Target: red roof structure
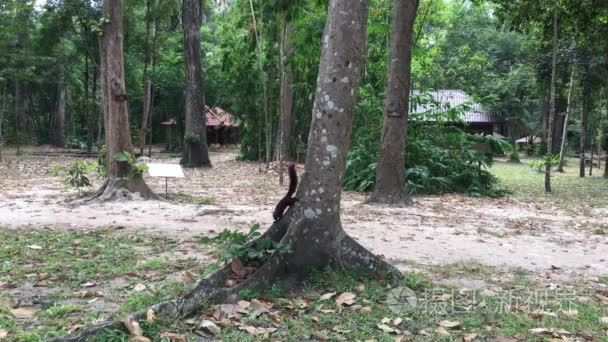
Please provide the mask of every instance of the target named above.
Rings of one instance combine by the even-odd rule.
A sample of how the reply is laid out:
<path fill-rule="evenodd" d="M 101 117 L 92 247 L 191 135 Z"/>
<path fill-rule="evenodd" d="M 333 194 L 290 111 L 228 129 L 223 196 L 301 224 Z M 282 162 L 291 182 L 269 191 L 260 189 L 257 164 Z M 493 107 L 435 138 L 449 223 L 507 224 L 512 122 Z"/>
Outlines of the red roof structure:
<path fill-rule="evenodd" d="M 236 127 L 240 126 L 240 121 L 233 115 L 218 107 L 211 108 L 205 105 L 206 110 L 205 113 L 206 121 L 206 125 L 212 127 L 219 126 L 232 127 Z"/>

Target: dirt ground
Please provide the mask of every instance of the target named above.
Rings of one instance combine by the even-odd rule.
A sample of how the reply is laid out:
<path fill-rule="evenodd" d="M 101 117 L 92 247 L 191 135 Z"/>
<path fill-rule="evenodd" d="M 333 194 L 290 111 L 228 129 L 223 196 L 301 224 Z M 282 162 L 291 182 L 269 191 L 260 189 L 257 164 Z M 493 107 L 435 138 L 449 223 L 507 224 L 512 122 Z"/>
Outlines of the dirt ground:
<path fill-rule="evenodd" d="M 583 212 L 564 211 L 535 202 L 523 202 L 512 198 L 492 199 L 454 195 L 417 197 L 413 206 L 401 210 L 363 204 L 366 195 L 346 192 L 343 197 L 342 215 L 344 228 L 361 243 L 403 269 L 439 265 L 472 260 L 485 265 L 496 266 L 506 269 L 523 268 L 545 279 L 570 280 L 591 278 L 608 274 L 608 235 L 594 233 L 593 226 L 606 225 L 605 214 L 591 217 Z M 67 190 L 61 178 L 50 173 L 52 165 L 67 165 L 78 158 L 62 155 L 63 151 L 44 146 L 27 149 L 25 154 L 18 156 L 11 150 L 0 165 L 0 225 L 17 229 L 25 226 L 54 227 L 72 230 L 106 227 L 118 227 L 126 230 L 154 232 L 185 241 L 202 234 L 212 235 L 225 228 L 246 230 L 255 222 L 266 228 L 271 224 L 273 207 L 286 190 L 279 184 L 277 171 L 259 172 L 260 164 L 237 161 L 237 150 L 212 148 L 211 158 L 214 168 L 201 170 L 185 169 L 186 179 L 169 179 L 169 192 L 203 198 L 214 203 L 209 205 L 150 201 L 82 204 L 73 190 Z M 164 194 L 166 180 L 146 177 L 146 181 L 158 194 Z M 178 159 L 166 154 L 154 153 L 153 162 L 177 163 Z M 595 208 L 594 212 L 608 212 L 608 202 L 604 208 Z"/>

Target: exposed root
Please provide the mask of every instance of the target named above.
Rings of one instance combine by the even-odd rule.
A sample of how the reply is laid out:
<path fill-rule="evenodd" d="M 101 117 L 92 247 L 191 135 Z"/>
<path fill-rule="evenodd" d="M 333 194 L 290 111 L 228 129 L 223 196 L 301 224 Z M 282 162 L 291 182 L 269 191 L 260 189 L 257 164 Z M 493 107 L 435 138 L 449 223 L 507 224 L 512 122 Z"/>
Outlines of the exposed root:
<path fill-rule="evenodd" d="M 335 255 L 336 261 L 339 266 L 348 271 L 354 273 L 364 275 L 369 277 L 388 276 L 399 279 L 403 277 L 401 272 L 395 267 L 372 253 L 361 245 L 346 233 L 342 233 L 336 242 Z"/>
<path fill-rule="evenodd" d="M 107 179 L 96 193 L 91 197 L 86 200 L 86 202 L 97 201 L 105 202 L 108 201 L 127 201 L 148 199 L 164 201 L 164 199 L 151 191 L 147 185 L 141 177 L 135 177 L 131 179 Z"/>
<path fill-rule="evenodd" d="M 389 193 L 388 194 L 374 191 L 365 203 L 370 204 L 379 204 L 386 205 L 392 207 L 406 207 L 412 205 L 413 201 L 411 197 L 404 191 Z"/>

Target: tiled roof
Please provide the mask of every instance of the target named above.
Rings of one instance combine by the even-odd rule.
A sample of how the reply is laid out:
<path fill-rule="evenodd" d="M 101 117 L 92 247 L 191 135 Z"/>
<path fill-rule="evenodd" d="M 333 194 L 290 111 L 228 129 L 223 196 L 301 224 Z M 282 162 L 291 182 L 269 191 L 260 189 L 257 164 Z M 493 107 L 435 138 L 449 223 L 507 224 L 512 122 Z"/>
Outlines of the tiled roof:
<path fill-rule="evenodd" d="M 205 117 L 206 115 L 206 126 L 218 126 L 237 127 L 240 125 L 240 121 L 233 115 L 218 107 L 211 108 L 206 106 Z"/>
<path fill-rule="evenodd" d="M 433 104 L 421 104 L 412 109 L 412 113 L 422 113 L 436 111 L 445 111 L 450 108 L 463 105 L 467 105 L 469 109 L 462 113 L 463 117 L 461 118 L 468 123 L 493 123 L 504 122 L 497 113 L 490 112 L 482 105 L 473 101 L 471 97 L 462 90 L 436 90 L 438 91 L 424 92 L 422 94 L 428 93 L 438 105 L 438 107 Z M 420 95 L 421 92 L 415 90 L 413 95 Z"/>

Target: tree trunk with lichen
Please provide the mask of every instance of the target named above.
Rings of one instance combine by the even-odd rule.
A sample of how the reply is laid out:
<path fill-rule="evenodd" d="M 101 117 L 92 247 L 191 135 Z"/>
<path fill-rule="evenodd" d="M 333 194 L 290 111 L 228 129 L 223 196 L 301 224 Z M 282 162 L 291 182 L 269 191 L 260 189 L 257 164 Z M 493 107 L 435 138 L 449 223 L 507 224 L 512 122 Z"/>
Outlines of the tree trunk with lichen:
<path fill-rule="evenodd" d="M 290 147 L 291 137 L 291 126 L 294 96 L 292 87 L 295 81 L 295 74 L 287 61 L 293 53 L 293 45 L 291 41 L 291 37 L 293 30 L 292 24 L 286 21 L 281 32 L 280 51 L 280 67 L 281 71 L 280 90 L 280 117 L 275 152 L 275 160 L 285 160 L 289 161 L 294 160 Z"/>
<path fill-rule="evenodd" d="M 202 17 L 202 11 L 201 0 L 183 0 L 182 9 L 182 20 L 184 36 L 185 78 L 186 82 L 185 89 L 185 124 L 184 155 L 181 162 L 184 165 L 190 167 L 211 167 L 209 156 L 206 132 L 206 125 L 204 113 L 201 55 L 200 46 L 200 32 Z"/>
<path fill-rule="evenodd" d="M 140 174 L 135 173 L 132 163 L 116 161 L 114 157 L 117 153 L 127 152 L 133 156 L 134 151 L 130 133 L 128 105 L 125 80 L 123 46 L 123 0 L 105 0 L 103 8 L 104 18 L 110 21 L 102 26 L 103 34 L 99 39 L 100 49 L 102 100 L 104 120 L 107 168 L 107 180 L 92 199 L 106 200 L 148 198 L 158 198 L 148 187 Z"/>
<path fill-rule="evenodd" d="M 393 12 L 391 46 L 391 53 L 384 110 L 384 125 L 379 157 L 376 172 L 376 182 L 374 191 L 368 202 L 400 206 L 412 203 L 405 188 L 406 181 L 405 170 L 405 149 L 407 133 L 411 71 L 411 66 L 414 24 L 419 4 L 419 0 L 393 0 Z"/>
<path fill-rule="evenodd" d="M 292 253 L 271 255 L 251 276 L 235 286 L 230 287 L 226 285 L 230 275 L 230 265 L 226 266 L 201 280 L 194 289 L 182 297 L 152 306 L 157 317 L 175 318 L 187 316 L 196 312 L 203 301 L 210 300 L 217 302 L 235 302 L 241 290 L 267 288 L 288 276 L 302 276 L 305 269 L 332 266 L 365 276 L 374 277 L 401 276 L 396 269 L 361 246 L 343 230 L 340 218 L 341 187 L 346 156 L 350 142 L 354 110 L 366 46 L 366 32 L 369 1 L 331 0 L 328 19 L 323 37 L 323 48 L 308 144 L 308 150 L 305 171 L 296 195 L 299 200 L 282 219 L 274 223 L 260 239 L 270 239 L 291 247 Z M 102 329 L 123 328 L 121 322 L 110 322 L 67 337 L 56 339 L 56 341 L 79 341 L 93 335 Z M 134 315 L 135 319 L 145 319 L 147 309 Z"/>

